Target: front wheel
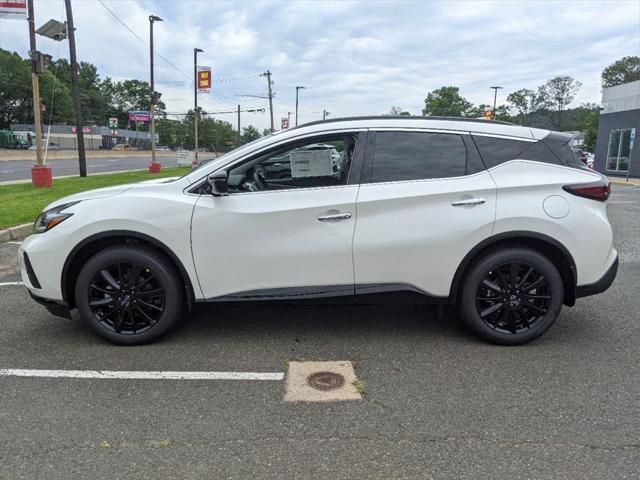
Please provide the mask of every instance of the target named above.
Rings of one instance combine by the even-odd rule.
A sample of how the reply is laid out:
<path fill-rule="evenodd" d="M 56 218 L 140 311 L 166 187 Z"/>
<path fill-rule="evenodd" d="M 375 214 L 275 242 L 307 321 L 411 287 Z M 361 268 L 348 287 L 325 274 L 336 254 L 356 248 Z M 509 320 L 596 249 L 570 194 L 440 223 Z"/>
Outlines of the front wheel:
<path fill-rule="evenodd" d="M 475 262 L 466 276 L 461 297 L 460 314 L 467 325 L 477 334 L 490 342 L 503 345 L 514 345 L 526 343 L 540 336 L 548 330 L 558 317 L 563 303 L 563 284 L 559 272 L 549 259 L 537 251 L 527 248 L 508 248 L 491 252 Z"/>
<path fill-rule="evenodd" d="M 119 246 L 102 250 L 88 260 L 80 272 L 76 283 L 75 292 L 76 305 L 83 320 L 97 333 L 113 343 L 128 345 L 147 343 L 156 339 L 169 330 L 179 319 L 183 304 L 183 296 L 179 274 L 170 262 L 163 256 L 150 249 L 131 246 Z"/>

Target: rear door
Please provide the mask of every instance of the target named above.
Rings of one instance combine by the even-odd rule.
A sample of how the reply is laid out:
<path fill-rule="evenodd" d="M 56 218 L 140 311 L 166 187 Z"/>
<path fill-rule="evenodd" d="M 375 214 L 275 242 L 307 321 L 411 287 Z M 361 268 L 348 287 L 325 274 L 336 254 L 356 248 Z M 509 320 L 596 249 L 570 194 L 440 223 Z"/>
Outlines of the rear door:
<path fill-rule="evenodd" d="M 453 275 L 464 256 L 476 245 L 492 233 L 496 207 L 496 187 L 490 175 L 485 169 L 468 132 L 379 130 L 369 134 L 363 177 L 357 201 L 357 221 L 354 239 L 354 261 L 356 292 L 361 293 L 384 290 L 417 290 L 435 297 L 448 297 Z"/>

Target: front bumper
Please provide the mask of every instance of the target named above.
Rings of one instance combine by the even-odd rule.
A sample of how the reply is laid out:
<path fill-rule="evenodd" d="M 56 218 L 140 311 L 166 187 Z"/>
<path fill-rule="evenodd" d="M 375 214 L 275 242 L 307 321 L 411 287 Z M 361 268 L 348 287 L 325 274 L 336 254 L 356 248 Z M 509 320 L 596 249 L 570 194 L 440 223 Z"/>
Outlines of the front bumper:
<path fill-rule="evenodd" d="M 576 298 L 579 298 L 593 295 L 601 293 L 608 289 L 616 278 L 619 262 L 617 255 L 611 266 L 601 278 L 595 282 L 590 284 L 582 285 L 576 287 Z"/>
<path fill-rule="evenodd" d="M 65 302 L 52 300 L 43 298 L 35 295 L 29 290 L 29 293 L 33 300 L 42 305 L 53 315 L 60 317 L 67 318 L 71 318 L 70 310 L 68 306 Z"/>

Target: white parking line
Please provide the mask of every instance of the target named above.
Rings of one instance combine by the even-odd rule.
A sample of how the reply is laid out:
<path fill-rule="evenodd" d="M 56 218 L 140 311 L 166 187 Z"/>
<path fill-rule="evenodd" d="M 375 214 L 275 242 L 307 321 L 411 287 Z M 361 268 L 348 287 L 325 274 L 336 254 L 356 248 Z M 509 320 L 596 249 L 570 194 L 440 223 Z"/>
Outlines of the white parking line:
<path fill-rule="evenodd" d="M 23 243 L 20 241 L 8 241 L 4 243 L 9 244 L 21 245 Z"/>
<path fill-rule="evenodd" d="M 15 286 L 24 285 L 24 283 L 22 282 L 0 282 L 0 286 Z"/>
<path fill-rule="evenodd" d="M 137 379 L 160 380 L 247 380 L 278 381 L 283 380 L 284 376 L 283 372 L 269 373 L 245 372 L 191 372 L 169 371 L 103 371 L 81 370 L 44 370 L 22 369 L 0 369 L 0 377 L 34 377 L 57 378 L 98 379 Z"/>

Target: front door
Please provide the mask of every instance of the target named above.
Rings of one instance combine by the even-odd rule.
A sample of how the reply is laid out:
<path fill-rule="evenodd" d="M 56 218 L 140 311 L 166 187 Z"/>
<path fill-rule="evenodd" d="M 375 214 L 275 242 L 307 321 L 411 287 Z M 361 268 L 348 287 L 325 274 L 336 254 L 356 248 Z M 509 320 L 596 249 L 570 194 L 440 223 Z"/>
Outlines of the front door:
<path fill-rule="evenodd" d="M 192 221 L 192 239 L 193 259 L 204 298 L 211 301 L 220 300 L 282 298 L 298 298 L 352 294 L 354 279 L 352 245 L 356 216 L 355 206 L 358 189 L 353 160 L 359 153 L 363 133 L 340 134 L 308 138 L 245 159 L 226 169 L 229 175 L 230 194 L 226 196 L 201 195 L 196 204 Z"/>

